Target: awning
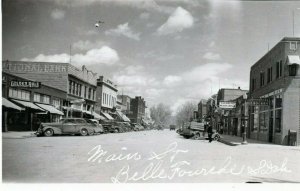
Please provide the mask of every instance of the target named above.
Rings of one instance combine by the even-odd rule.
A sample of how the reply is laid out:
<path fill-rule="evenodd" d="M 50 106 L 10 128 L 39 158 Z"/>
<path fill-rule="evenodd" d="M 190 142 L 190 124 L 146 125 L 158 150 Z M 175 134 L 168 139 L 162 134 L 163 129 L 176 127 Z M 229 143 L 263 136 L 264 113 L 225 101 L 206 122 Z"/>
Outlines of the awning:
<path fill-rule="evenodd" d="M 61 107 L 66 110 L 71 110 L 80 112 L 84 112 L 80 109 L 75 108 L 64 106 Z"/>
<path fill-rule="evenodd" d="M 122 121 L 129 122 L 130 122 L 130 119 L 120 111 L 115 111 L 117 112 L 117 116 L 118 114 L 120 118 L 124 120 Z"/>
<path fill-rule="evenodd" d="M 11 100 L 25 107 L 37 110 L 44 111 L 44 109 L 42 109 L 36 105 L 31 102 L 22 101 L 13 99 Z"/>
<path fill-rule="evenodd" d="M 51 114 L 64 115 L 64 113 L 54 107 L 50 105 L 43 104 L 37 103 L 35 103 L 35 104 L 45 110 L 50 112 Z"/>
<path fill-rule="evenodd" d="M 100 113 L 106 117 L 106 118 L 110 120 L 114 120 L 114 118 L 107 113 L 103 112 Z"/>
<path fill-rule="evenodd" d="M 94 113 L 91 115 L 93 115 L 95 119 L 100 120 L 105 120 L 105 118 L 97 113 L 96 112 L 92 112 Z"/>
<path fill-rule="evenodd" d="M 90 111 L 84 110 L 81 112 L 88 114 L 88 115 L 92 115 L 92 113 Z"/>
<path fill-rule="evenodd" d="M 2 97 L 2 106 L 7 107 L 5 108 L 10 108 L 21 111 L 22 110 L 24 110 L 24 108 L 22 108 L 11 102 L 5 98 Z"/>
<path fill-rule="evenodd" d="M 287 64 L 289 65 L 296 64 L 300 65 L 300 59 L 298 55 L 288 55 L 288 63 Z"/>

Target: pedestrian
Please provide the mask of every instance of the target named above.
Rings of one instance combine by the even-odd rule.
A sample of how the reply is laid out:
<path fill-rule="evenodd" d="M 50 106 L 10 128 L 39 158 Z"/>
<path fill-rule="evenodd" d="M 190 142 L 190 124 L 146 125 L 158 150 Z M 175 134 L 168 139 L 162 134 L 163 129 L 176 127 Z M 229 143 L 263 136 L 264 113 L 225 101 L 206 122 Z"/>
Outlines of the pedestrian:
<path fill-rule="evenodd" d="M 209 142 L 210 144 L 212 141 L 212 135 L 213 133 L 211 124 L 209 122 L 207 130 Z"/>

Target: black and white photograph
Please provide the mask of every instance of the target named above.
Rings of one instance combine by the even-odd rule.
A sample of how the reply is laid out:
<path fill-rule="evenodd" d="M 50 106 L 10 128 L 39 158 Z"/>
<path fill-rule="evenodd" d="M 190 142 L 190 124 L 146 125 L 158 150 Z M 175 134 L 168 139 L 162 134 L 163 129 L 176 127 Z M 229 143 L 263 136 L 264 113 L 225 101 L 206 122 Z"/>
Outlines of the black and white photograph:
<path fill-rule="evenodd" d="M 2 68 L 2 108 L 1 112 L 2 128 L 2 185 L 6 189 L 24 190 L 21 185 L 55 185 L 63 184 L 69 186 L 79 183 L 84 189 L 90 185 L 116 185 L 126 191 L 126 185 L 146 185 L 140 189 L 153 185 L 177 185 L 185 190 L 190 183 L 201 189 L 206 189 L 202 183 L 222 190 L 222 183 L 262 186 L 267 185 L 300 185 L 300 1 L 257 0 L 2 0 Z"/>

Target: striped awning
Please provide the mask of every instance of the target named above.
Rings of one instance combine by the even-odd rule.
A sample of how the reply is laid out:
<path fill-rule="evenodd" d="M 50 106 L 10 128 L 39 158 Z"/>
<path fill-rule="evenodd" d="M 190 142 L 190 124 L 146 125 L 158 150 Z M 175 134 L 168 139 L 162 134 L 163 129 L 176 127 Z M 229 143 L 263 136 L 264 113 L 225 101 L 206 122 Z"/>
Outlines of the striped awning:
<path fill-rule="evenodd" d="M 35 103 L 35 104 L 45 110 L 50 112 L 52 114 L 63 115 L 65 114 L 61 111 L 50 105 L 43 104 L 37 103 Z"/>
<path fill-rule="evenodd" d="M 2 97 L 2 106 L 4 106 L 4 107 L 13 109 L 21 111 L 22 110 L 24 110 L 24 108 L 22 108 L 11 102 L 5 98 Z"/>

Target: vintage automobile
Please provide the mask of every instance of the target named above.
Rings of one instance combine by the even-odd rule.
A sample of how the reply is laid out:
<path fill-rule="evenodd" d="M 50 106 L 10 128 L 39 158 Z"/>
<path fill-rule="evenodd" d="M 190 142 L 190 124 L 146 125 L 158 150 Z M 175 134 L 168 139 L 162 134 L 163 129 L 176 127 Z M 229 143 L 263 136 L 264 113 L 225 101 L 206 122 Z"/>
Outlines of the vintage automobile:
<path fill-rule="evenodd" d="M 190 138 L 197 140 L 202 139 L 206 139 L 205 135 L 207 135 L 206 131 L 204 127 L 204 123 L 194 122 L 185 122 L 181 131 L 182 132 L 177 132 L 185 138 L 189 139 Z M 212 139 L 216 141 L 220 139 L 220 135 L 214 130 L 213 129 Z"/>
<path fill-rule="evenodd" d="M 104 133 L 104 131 L 103 127 L 99 122 L 98 120 L 94 119 L 86 119 L 87 122 L 91 124 L 93 124 L 94 128 L 94 133 L 96 134 L 100 134 Z"/>
<path fill-rule="evenodd" d="M 170 125 L 169 127 L 171 132 L 171 130 L 174 130 L 175 132 L 176 126 L 177 125 Z"/>
<path fill-rule="evenodd" d="M 142 125 L 135 123 L 131 123 L 132 126 L 134 131 L 140 131 L 144 130 L 144 127 Z"/>
<path fill-rule="evenodd" d="M 95 128 L 97 128 L 94 124 L 88 123 L 85 119 L 81 118 L 65 118 L 60 120 L 60 122 L 56 123 L 41 123 L 36 133 L 37 136 L 45 136 L 50 137 L 48 136 L 67 134 L 73 135 L 78 134 L 83 136 L 92 135 L 95 133 Z"/>

